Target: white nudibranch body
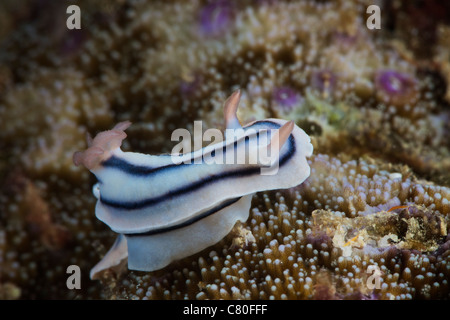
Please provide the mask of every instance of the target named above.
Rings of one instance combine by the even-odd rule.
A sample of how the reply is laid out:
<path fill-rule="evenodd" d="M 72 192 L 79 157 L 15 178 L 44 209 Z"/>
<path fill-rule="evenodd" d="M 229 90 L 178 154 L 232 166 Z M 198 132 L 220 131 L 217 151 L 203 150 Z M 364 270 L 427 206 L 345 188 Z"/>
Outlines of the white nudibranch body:
<path fill-rule="evenodd" d="M 244 222 L 248 219 L 252 195 L 259 191 L 289 188 L 299 185 L 310 175 L 310 169 L 306 158 L 312 155 L 313 148 L 308 135 L 291 121 L 276 119 L 268 119 L 252 122 L 241 128 L 236 116 L 240 95 L 238 90 L 225 103 L 225 121 L 227 129 L 243 129 L 244 134 L 235 139 L 229 139 L 180 156 L 183 161 L 175 161 L 171 155 L 156 156 L 130 152 L 123 152 L 120 148 L 122 140 L 126 138 L 125 130 L 132 123 L 126 122 L 119 123 L 111 130 L 99 133 L 95 138 L 88 141 L 88 150 L 74 153 L 74 164 L 84 164 L 97 178 L 98 182 L 92 190 L 98 200 L 96 206 L 96 216 L 119 235 L 113 246 L 104 257 L 91 271 L 91 279 L 98 278 L 102 271 L 122 265 L 128 258 L 128 268 L 133 270 L 150 271 L 161 269 L 174 261 L 194 254 L 218 242 L 228 234 L 238 220 Z M 206 158 L 224 159 L 231 151 L 245 155 L 246 162 L 231 163 L 227 161 L 207 162 Z M 256 158 L 254 153 L 270 150 L 270 161 L 247 161 Z M 262 170 L 275 168 L 272 174 L 262 174 Z"/>

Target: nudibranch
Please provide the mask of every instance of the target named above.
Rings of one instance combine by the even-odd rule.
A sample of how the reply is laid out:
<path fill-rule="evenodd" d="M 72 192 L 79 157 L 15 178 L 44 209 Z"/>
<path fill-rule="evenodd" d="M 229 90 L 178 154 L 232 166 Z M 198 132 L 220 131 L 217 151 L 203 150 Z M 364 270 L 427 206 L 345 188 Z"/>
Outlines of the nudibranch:
<path fill-rule="evenodd" d="M 98 218 L 119 234 L 113 246 L 91 271 L 91 279 L 97 278 L 102 271 L 122 265 L 128 260 L 128 269 L 143 271 L 159 270 L 174 261 L 194 254 L 220 241 L 230 232 L 238 220 L 245 223 L 249 214 L 252 195 L 259 191 L 290 188 L 301 184 L 311 173 L 306 158 L 312 155 L 313 148 L 308 135 L 291 121 L 276 119 L 266 119 L 249 123 L 242 127 L 236 115 L 241 93 L 237 91 L 225 102 L 224 111 L 226 133 L 229 129 L 242 132 L 232 138 L 226 135 L 224 140 L 195 151 L 174 156 L 169 154 L 157 156 L 131 152 L 123 152 L 120 147 L 127 135 L 124 131 L 130 126 L 131 122 L 121 122 L 111 130 L 101 132 L 93 139 L 88 139 L 88 147 L 85 151 L 74 153 L 73 160 L 75 165 L 83 165 L 95 175 L 98 181 L 92 190 L 97 200 L 95 212 Z M 230 150 L 244 153 L 247 160 L 242 162 L 207 162 L 205 157 L 226 157 Z M 250 161 L 257 152 L 270 149 L 269 161 Z M 272 174 L 262 174 L 262 168 L 274 168 L 276 163 L 277 170 Z"/>

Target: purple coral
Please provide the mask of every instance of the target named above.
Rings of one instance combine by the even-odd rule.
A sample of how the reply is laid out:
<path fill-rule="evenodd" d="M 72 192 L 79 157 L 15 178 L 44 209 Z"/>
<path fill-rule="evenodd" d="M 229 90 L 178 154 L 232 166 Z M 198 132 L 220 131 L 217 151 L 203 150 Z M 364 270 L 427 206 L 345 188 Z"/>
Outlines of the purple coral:
<path fill-rule="evenodd" d="M 388 103 L 398 106 L 415 103 L 417 96 L 417 82 L 411 75 L 394 70 L 384 70 L 377 73 L 375 79 L 375 83 L 377 94 L 377 98 L 382 101 Z"/>
<path fill-rule="evenodd" d="M 300 103 L 301 103 L 302 99 L 301 95 L 295 90 L 293 88 L 286 86 L 281 87 L 275 88 L 272 94 L 272 99 L 275 106 L 280 107 L 282 111 L 286 111 L 287 112 L 291 111 L 294 107 L 296 105 Z"/>
<path fill-rule="evenodd" d="M 212 2 L 201 8 L 199 15 L 199 25 L 201 34 L 207 36 L 217 36 L 223 34 L 229 27 L 233 21 L 234 17 L 234 9 L 230 2 L 223 0 L 218 0 Z"/>

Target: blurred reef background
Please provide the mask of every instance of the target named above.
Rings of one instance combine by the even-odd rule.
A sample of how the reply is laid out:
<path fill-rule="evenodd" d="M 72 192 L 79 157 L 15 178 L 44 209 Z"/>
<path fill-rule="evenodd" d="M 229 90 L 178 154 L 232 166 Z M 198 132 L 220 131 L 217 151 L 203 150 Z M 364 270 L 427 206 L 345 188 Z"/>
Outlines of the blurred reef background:
<path fill-rule="evenodd" d="M 161 1 L 101 0 L 95 1 L 1 0 L 0 11 L 0 299 L 446 299 L 450 298 L 450 237 L 448 233 L 450 211 L 450 1 L 362 1 L 273 1 L 269 0 Z M 132 120 L 123 150 L 156 154 L 169 152 L 176 142 L 169 141 L 175 128 L 192 128 L 194 120 L 204 120 L 203 128 L 223 128 L 223 102 L 238 87 L 243 92 L 238 116 L 242 122 L 271 117 L 292 119 L 312 137 L 311 177 L 298 188 L 255 194 L 249 219 L 238 226 L 220 243 L 157 272 L 106 272 L 101 281 L 90 281 L 89 271 L 111 247 L 116 235 L 95 217 L 92 174 L 72 164 L 72 153 L 86 148 L 86 135 L 109 129 L 119 121 Z M 81 30 L 66 29 L 66 8 L 73 3 L 81 7 Z M 366 28 L 367 6 L 374 4 L 381 7 L 381 30 Z M 68 290 L 66 268 L 73 264 L 81 267 L 81 290 Z M 370 265 L 380 270 L 380 287 L 370 289 Z"/>

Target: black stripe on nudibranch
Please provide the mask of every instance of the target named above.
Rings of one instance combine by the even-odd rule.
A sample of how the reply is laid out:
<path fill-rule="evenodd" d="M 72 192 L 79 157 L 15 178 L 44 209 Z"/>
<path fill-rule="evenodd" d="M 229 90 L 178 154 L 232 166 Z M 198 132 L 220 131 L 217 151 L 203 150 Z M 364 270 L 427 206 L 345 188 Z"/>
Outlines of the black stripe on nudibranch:
<path fill-rule="evenodd" d="M 114 168 L 131 175 L 138 176 L 146 176 L 160 172 L 176 168 L 177 167 L 186 165 L 190 165 L 191 163 L 170 164 L 162 166 L 156 167 L 152 167 L 132 164 L 127 161 L 114 156 L 105 161 L 101 165 L 106 168 Z M 271 128 L 268 129 L 276 129 L 281 128 L 279 124 L 269 121 L 261 121 L 255 123 L 251 126 L 245 128 L 246 130 L 251 128 L 262 124 Z M 206 154 L 202 157 L 208 156 L 215 157 L 215 150 L 212 150 L 210 155 Z M 239 141 L 234 141 L 233 145 L 234 151 L 237 148 Z M 190 160 L 191 162 L 195 161 L 193 156 L 194 152 L 191 152 L 191 156 Z M 259 143 L 259 132 L 256 132 L 257 143 Z M 245 138 L 245 143 L 248 144 L 249 138 L 247 135 Z M 225 156 L 227 148 L 222 151 L 222 155 Z M 203 164 L 203 158 L 202 161 Z"/>
<path fill-rule="evenodd" d="M 114 168 L 131 175 L 143 177 L 143 176 L 147 176 L 172 169 L 176 167 L 188 165 L 192 164 L 192 163 L 197 160 L 193 157 L 190 158 L 189 163 L 183 162 L 179 164 L 175 164 L 175 163 L 157 167 L 152 167 L 132 164 L 126 161 L 115 156 L 111 156 L 107 161 L 102 162 L 102 166 L 106 168 Z M 204 163 L 204 157 L 207 156 L 215 157 L 215 150 L 213 149 L 210 154 L 206 154 L 202 155 L 202 162 L 200 163 L 195 162 L 195 164 L 199 164 Z M 236 150 L 240 141 L 234 141 L 233 146 L 234 150 Z M 249 136 L 244 137 L 245 144 L 249 144 Z M 227 148 L 224 148 L 222 152 L 222 156 L 225 156 Z M 259 143 L 259 131 L 256 135 L 257 140 Z"/>
<path fill-rule="evenodd" d="M 140 236 L 148 236 L 167 232 L 183 228 L 191 225 L 227 207 L 232 205 L 237 202 L 242 198 L 240 196 L 239 198 L 235 198 L 227 200 L 216 206 L 195 216 L 188 220 L 176 225 L 161 228 L 144 232 L 136 233 L 124 234 L 129 237 Z"/>
<path fill-rule="evenodd" d="M 152 168 L 154 167 L 135 165 L 130 163 L 122 159 L 112 156 L 107 160 L 103 162 L 102 161 L 102 166 L 106 168 L 115 168 L 132 175 L 146 175 L 151 174 L 157 171 L 162 167 L 160 167 Z M 175 164 L 170 164 L 172 165 L 167 165 L 170 166 L 175 166 Z"/>
<path fill-rule="evenodd" d="M 224 179 L 249 176 L 260 173 L 261 167 L 257 166 L 252 167 L 246 167 L 240 170 L 229 171 L 207 177 L 187 185 L 185 185 L 179 188 L 173 189 L 166 193 L 159 196 L 141 200 L 128 202 L 129 201 L 124 201 L 108 199 L 101 196 L 99 200 L 104 205 L 118 209 L 127 210 L 134 210 L 141 209 L 156 205 L 161 202 L 165 201 L 177 196 L 194 192 L 215 182 Z M 292 158 L 296 151 L 295 142 L 292 133 L 288 140 L 288 151 L 283 154 L 279 161 L 279 168 L 281 168 L 288 160 Z M 273 124 L 279 128 L 281 126 L 265 120 L 264 123 Z M 167 168 L 171 165 L 160 168 Z M 124 170 L 128 173 L 130 171 Z M 178 165 L 173 165 L 174 166 L 180 166 Z"/>

